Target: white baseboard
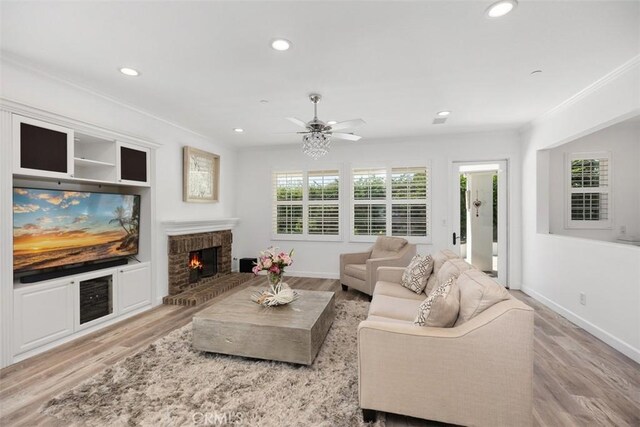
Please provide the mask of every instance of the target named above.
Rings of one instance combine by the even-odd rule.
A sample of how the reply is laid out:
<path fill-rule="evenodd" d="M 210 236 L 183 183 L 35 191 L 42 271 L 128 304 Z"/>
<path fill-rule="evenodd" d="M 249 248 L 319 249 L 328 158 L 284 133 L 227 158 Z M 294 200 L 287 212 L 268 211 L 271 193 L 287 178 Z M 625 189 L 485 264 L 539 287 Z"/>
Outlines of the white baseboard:
<path fill-rule="evenodd" d="M 286 276 L 290 276 L 310 278 L 316 278 L 335 279 L 339 279 L 340 277 L 339 273 L 328 273 L 318 272 L 296 271 L 287 271 L 285 274 L 285 279 L 286 281 Z"/>
<path fill-rule="evenodd" d="M 536 291 L 528 287 L 523 285 L 520 290 L 535 299 L 550 309 L 559 314 L 615 349 L 637 362 L 640 363 L 640 350 L 623 341 L 597 326 L 554 302 Z"/>

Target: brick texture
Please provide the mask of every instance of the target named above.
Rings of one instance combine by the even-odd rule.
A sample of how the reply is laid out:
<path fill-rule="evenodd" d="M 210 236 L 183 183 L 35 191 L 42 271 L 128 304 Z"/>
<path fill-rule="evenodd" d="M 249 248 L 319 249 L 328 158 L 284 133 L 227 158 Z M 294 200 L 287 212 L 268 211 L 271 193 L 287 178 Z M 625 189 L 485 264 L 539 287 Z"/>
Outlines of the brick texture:
<path fill-rule="evenodd" d="M 169 236 L 168 247 L 169 251 L 168 260 L 169 296 L 174 296 L 182 293 L 192 288 L 200 286 L 212 280 L 231 273 L 232 255 L 231 256 L 232 240 L 232 234 L 231 230 L 225 230 L 223 231 L 209 232 L 175 236 Z M 189 284 L 189 272 L 188 265 L 190 252 L 212 247 L 218 247 L 218 272 L 215 276 L 205 279 L 194 284 Z"/>

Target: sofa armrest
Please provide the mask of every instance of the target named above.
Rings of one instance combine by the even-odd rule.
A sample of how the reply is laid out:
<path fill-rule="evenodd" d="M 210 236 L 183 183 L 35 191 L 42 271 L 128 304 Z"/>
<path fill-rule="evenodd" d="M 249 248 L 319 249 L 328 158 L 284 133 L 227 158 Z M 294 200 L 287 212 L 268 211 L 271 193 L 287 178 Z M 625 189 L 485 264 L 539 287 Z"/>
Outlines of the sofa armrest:
<path fill-rule="evenodd" d="M 340 280 L 343 281 L 344 273 L 344 269 L 346 265 L 351 264 L 365 264 L 369 258 L 371 254 L 371 250 L 367 251 L 368 252 L 350 253 L 340 254 Z"/>
<path fill-rule="evenodd" d="M 533 310 L 517 300 L 511 299 L 495 305 L 462 325 L 452 328 L 433 328 L 416 326 L 408 322 L 404 323 L 365 320 L 358 326 L 358 364 L 360 407 L 462 425 L 530 425 L 532 412 L 533 344 Z"/>
<path fill-rule="evenodd" d="M 383 258 L 374 258 L 366 260 L 367 268 L 367 283 L 370 287 L 370 295 L 372 295 L 375 287 L 375 283 L 378 281 L 377 272 L 378 268 L 383 267 L 406 267 L 410 262 L 416 253 L 416 245 L 412 244 L 407 244 L 396 256 Z"/>

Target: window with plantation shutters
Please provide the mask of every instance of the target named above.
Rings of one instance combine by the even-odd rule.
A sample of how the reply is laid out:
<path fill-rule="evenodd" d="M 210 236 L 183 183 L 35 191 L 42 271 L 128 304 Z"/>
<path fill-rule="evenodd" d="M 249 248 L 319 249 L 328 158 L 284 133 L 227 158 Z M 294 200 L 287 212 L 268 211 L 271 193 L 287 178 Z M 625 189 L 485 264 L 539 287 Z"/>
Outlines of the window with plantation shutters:
<path fill-rule="evenodd" d="M 310 171 L 307 176 L 308 200 L 308 235 L 331 235 L 336 236 L 340 234 L 340 191 L 339 187 L 340 179 L 338 170 L 325 170 L 321 171 Z"/>
<path fill-rule="evenodd" d="M 277 172 L 273 174 L 274 196 L 273 229 L 275 235 L 294 235 L 303 233 L 303 172 Z"/>
<path fill-rule="evenodd" d="M 408 167 L 406 168 L 392 168 L 391 173 L 391 234 L 394 236 L 418 236 L 427 237 L 428 221 L 427 202 L 428 180 L 427 171 L 426 167 Z"/>
<path fill-rule="evenodd" d="M 403 167 L 356 169 L 352 169 L 352 219 L 351 226 L 352 238 L 356 240 L 366 240 L 366 236 L 372 237 L 384 235 L 422 238 L 423 242 L 429 236 L 429 179 L 428 168 L 423 165 L 413 167 Z"/>
<path fill-rule="evenodd" d="M 610 168 L 610 153 L 606 152 L 597 153 L 573 153 L 568 156 L 568 207 L 567 224 L 568 228 L 611 228 Z"/>
<path fill-rule="evenodd" d="M 285 239 L 290 238 L 306 238 L 324 240 L 335 240 L 340 237 L 341 232 L 340 227 L 340 172 L 339 169 L 321 170 L 286 172 L 273 172 L 274 187 L 273 220 L 273 237 Z"/>

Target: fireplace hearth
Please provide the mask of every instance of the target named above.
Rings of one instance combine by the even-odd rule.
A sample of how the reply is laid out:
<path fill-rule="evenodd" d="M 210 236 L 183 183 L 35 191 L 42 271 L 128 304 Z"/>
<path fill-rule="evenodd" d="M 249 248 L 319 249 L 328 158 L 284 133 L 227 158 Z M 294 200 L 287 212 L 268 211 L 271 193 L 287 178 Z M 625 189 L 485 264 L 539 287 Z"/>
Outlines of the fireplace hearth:
<path fill-rule="evenodd" d="M 231 270 L 231 257 L 232 235 L 231 230 L 168 236 L 168 251 L 169 295 L 171 296 L 179 294 L 196 286 L 200 286 L 214 280 L 219 276 L 229 274 Z"/>

